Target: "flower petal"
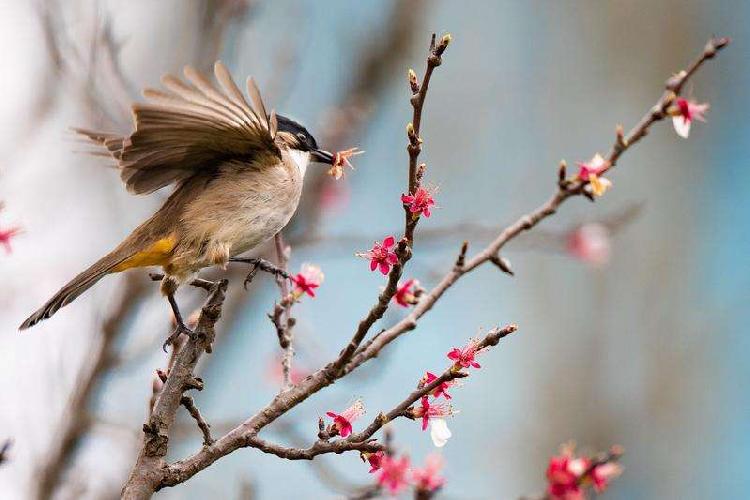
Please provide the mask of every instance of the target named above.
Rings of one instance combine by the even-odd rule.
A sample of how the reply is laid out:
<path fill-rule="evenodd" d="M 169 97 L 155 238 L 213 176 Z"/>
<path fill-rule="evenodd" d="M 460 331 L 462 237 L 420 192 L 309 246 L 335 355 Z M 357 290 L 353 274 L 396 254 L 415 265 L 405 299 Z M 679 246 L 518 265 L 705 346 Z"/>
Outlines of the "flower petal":
<path fill-rule="evenodd" d="M 449 429 L 445 420 L 438 418 L 432 418 L 431 421 L 431 426 L 430 435 L 434 445 L 437 447 L 442 447 L 446 444 L 448 440 L 452 435 L 451 431 Z"/>
<path fill-rule="evenodd" d="M 382 246 L 387 248 L 392 247 L 395 243 L 395 237 L 393 236 L 388 236 L 383 240 L 382 245 Z"/>
<path fill-rule="evenodd" d="M 676 132 L 679 136 L 684 138 L 688 138 L 691 124 L 690 120 L 686 119 L 682 116 L 673 116 L 673 125 Z"/>

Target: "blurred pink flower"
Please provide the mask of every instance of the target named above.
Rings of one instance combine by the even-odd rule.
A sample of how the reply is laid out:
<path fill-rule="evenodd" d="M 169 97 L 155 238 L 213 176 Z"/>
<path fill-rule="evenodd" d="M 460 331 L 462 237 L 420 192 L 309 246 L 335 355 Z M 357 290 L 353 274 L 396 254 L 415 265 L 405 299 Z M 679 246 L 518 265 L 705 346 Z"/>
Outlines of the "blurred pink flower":
<path fill-rule="evenodd" d="M 675 101 L 675 106 L 670 109 L 670 113 L 673 118 L 673 125 L 676 132 L 680 137 L 688 138 L 692 121 L 697 120 L 705 122 L 705 113 L 710 107 L 708 103 L 700 104 L 681 97 Z"/>
<path fill-rule="evenodd" d="M 348 436 L 353 432 L 352 423 L 355 421 L 365 413 L 364 405 L 361 399 L 357 399 L 352 405 L 340 414 L 335 413 L 330 411 L 326 413 L 327 416 L 333 419 L 333 425 L 336 429 L 341 437 L 344 438 Z"/>
<path fill-rule="evenodd" d="M 572 446 L 564 446 L 561 451 L 560 455 L 551 458 L 546 473 L 548 484 L 547 492 L 551 500 L 583 500 L 585 496 L 581 486 L 581 477 L 586 471 L 589 465 L 588 458 L 575 458 L 573 454 L 573 450 Z"/>
<path fill-rule="evenodd" d="M 370 266 L 371 271 L 375 271 L 378 267 L 383 276 L 389 273 L 392 266 L 398 263 L 398 258 L 394 250 L 395 240 L 394 236 L 389 236 L 384 239 L 382 243 L 376 241 L 370 251 L 356 254 L 357 256 L 365 258 L 371 261 Z"/>
<path fill-rule="evenodd" d="M 445 479 L 439 475 L 444 463 L 442 456 L 437 454 L 429 454 L 426 459 L 424 468 L 416 468 L 412 470 L 412 479 L 417 490 L 425 492 L 433 492 L 442 487 L 445 483 Z"/>
<path fill-rule="evenodd" d="M 324 275 L 319 267 L 311 264 L 306 263 L 302 265 L 300 273 L 299 273 L 292 278 L 295 285 L 294 289 L 292 293 L 295 299 L 299 299 L 302 295 L 306 294 L 311 297 L 315 297 L 314 289 L 320 287 L 324 279 Z"/>
<path fill-rule="evenodd" d="M 454 348 L 448 352 L 447 357 L 453 361 L 454 361 L 454 369 L 459 370 L 462 368 L 467 368 L 471 367 L 476 368 L 481 368 L 481 365 L 475 361 L 475 357 L 480 351 L 478 348 L 478 339 L 472 338 L 468 342 L 463 348 Z"/>
<path fill-rule="evenodd" d="M 393 495 L 399 493 L 404 487 L 408 485 L 408 476 L 410 461 L 408 457 L 404 456 L 398 459 L 386 455 L 382 457 L 381 466 L 378 479 L 378 483 L 389 491 Z"/>
<path fill-rule="evenodd" d="M 401 307 L 408 307 L 417 303 L 418 299 L 415 293 L 415 288 L 419 287 L 419 282 L 413 278 L 398 286 L 396 293 L 393 298 Z"/>
<path fill-rule="evenodd" d="M 372 453 L 365 452 L 361 453 L 361 457 L 363 461 L 367 461 L 371 467 L 368 473 L 373 473 L 381 469 L 383 459 L 385 455 L 383 451 L 380 451 Z"/>
<path fill-rule="evenodd" d="M 595 490 L 599 493 L 604 492 L 611 480 L 619 476 L 622 472 L 622 466 L 616 463 L 610 462 L 595 466 L 591 472 L 591 477 Z"/>
<path fill-rule="evenodd" d="M 266 372 L 267 380 L 275 385 L 283 382 L 283 370 L 280 357 L 275 356 L 270 359 Z M 295 366 L 292 367 L 290 371 L 290 379 L 291 383 L 296 385 L 309 375 L 311 374 L 311 372 L 295 367 L 299 363 L 295 363 Z"/>
<path fill-rule="evenodd" d="M 552 457 L 549 462 L 546 474 L 548 482 L 547 494 L 551 500 L 584 500 L 586 496 L 584 486 L 592 485 L 597 493 L 603 492 L 612 480 L 621 474 L 622 468 L 618 463 L 610 461 L 603 463 L 595 464 L 589 457 L 583 456 L 575 457 L 575 445 L 571 443 L 561 446 L 560 455 Z M 620 447 L 613 447 L 614 450 Z"/>
<path fill-rule="evenodd" d="M 414 194 L 401 194 L 401 202 L 410 209 L 409 210 L 415 218 L 423 215 L 428 218 L 431 216 L 431 206 L 435 204 L 432 191 L 420 186 Z"/>
<path fill-rule="evenodd" d="M 611 254 L 611 242 L 610 233 L 607 227 L 601 224 L 595 223 L 589 223 L 580 226 L 570 232 L 567 238 L 567 251 L 574 257 L 582 261 L 595 266 L 602 266 L 608 262 Z"/>
<path fill-rule="evenodd" d="M 11 227 L 7 229 L 0 229 L 0 244 L 4 247 L 6 254 L 12 254 L 11 239 L 23 231 L 18 227 Z"/>
<path fill-rule="evenodd" d="M 322 188 L 321 199 L 320 201 L 323 209 L 330 213 L 338 212 L 343 209 L 349 204 L 350 194 L 350 189 L 348 185 L 344 183 L 325 182 Z"/>

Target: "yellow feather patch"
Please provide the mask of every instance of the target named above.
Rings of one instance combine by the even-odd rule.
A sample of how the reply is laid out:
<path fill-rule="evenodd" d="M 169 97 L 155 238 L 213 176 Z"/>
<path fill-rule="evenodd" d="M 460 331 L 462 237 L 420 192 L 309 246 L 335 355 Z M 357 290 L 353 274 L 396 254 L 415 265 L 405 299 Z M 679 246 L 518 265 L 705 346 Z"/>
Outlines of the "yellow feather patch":
<path fill-rule="evenodd" d="M 122 262 L 112 269 L 113 272 L 119 272 L 133 268 L 151 266 L 159 266 L 167 264 L 172 251 L 176 244 L 176 239 L 173 235 L 159 240 L 146 249 L 135 254 Z"/>

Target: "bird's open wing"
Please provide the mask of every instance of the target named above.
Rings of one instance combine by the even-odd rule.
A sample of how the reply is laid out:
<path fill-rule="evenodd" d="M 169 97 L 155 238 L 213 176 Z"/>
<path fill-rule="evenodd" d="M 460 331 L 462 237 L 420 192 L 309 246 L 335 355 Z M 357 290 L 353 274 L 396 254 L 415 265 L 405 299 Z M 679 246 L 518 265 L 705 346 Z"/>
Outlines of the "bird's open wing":
<path fill-rule="evenodd" d="M 216 87 L 203 75 L 188 65 L 183 71 L 188 83 L 172 75 L 163 76 L 162 83 L 166 90 L 145 89 L 144 95 L 149 102 L 133 106 L 135 130 L 128 138 L 78 129 L 77 131 L 93 141 L 106 147 L 119 164 L 121 176 L 129 191 L 138 194 L 150 193 L 172 183 L 179 182 L 203 170 L 214 168 L 222 161 L 237 157 L 247 158 L 263 152 L 281 156 L 274 141 L 277 129 L 276 113 L 267 114 L 255 81 L 250 77 L 246 83 L 252 105 L 245 98 L 222 63 L 217 61 L 213 72 L 220 86 Z"/>

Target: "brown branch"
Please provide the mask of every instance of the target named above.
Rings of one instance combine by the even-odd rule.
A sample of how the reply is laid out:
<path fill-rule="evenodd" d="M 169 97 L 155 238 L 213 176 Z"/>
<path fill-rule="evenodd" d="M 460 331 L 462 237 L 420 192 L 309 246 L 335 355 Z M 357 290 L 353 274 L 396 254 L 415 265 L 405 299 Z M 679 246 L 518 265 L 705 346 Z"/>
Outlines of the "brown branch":
<path fill-rule="evenodd" d="M 387 413 L 381 413 L 363 430 L 346 438 L 333 441 L 319 440 L 308 448 L 286 447 L 262 439 L 253 434 L 248 437 L 244 446 L 256 448 L 261 451 L 291 460 L 311 460 L 319 455 L 333 453 L 338 454 L 348 451 L 372 452 L 384 450 L 386 446 L 373 441 L 372 436 L 386 424 L 400 417 L 407 417 L 411 419 L 409 410 L 413 404 L 433 391 L 443 383 L 468 376 L 467 372 L 457 371 L 451 367 L 430 383 L 417 388 L 395 407 Z M 509 325 L 505 327 L 492 329 L 477 345 L 477 350 L 497 345 L 501 339 L 517 330 L 517 325 Z"/>
<path fill-rule="evenodd" d="M 223 280 L 214 284 L 213 288 L 200 313 L 195 333 L 180 350 L 149 418 L 143 427 L 144 432 L 143 443 L 136 462 L 122 492 L 123 498 L 132 499 L 150 498 L 161 482 L 161 471 L 164 466 L 164 458 L 167 454 L 170 429 L 175 420 L 177 410 L 182 402 L 183 392 L 190 387 L 194 378 L 193 371 L 202 354 L 210 348 L 215 332 L 215 325 L 220 316 L 228 282 Z"/>
<path fill-rule="evenodd" d="M 351 371 L 375 356 L 387 345 L 401 335 L 415 328 L 419 319 L 432 308 L 442 295 L 464 275 L 472 271 L 481 265 L 498 257 L 501 249 L 510 241 L 522 233 L 531 229 L 544 219 L 555 213 L 561 204 L 570 197 L 582 194 L 586 183 L 581 181 L 573 181 L 561 185 L 556 193 L 543 204 L 531 212 L 521 217 L 501 231 L 499 235 L 484 249 L 466 262 L 462 268 L 453 268 L 430 292 L 426 293 L 408 316 L 384 332 L 364 350 L 360 350 L 345 367 L 345 374 Z M 718 50 L 726 46 L 730 41 L 725 38 L 711 38 L 699 58 L 691 64 L 688 71 L 684 71 L 669 80 L 666 85 L 668 89 L 659 100 L 627 135 L 624 140 L 616 139 L 615 144 L 607 157 L 611 168 L 615 165 L 620 156 L 646 135 L 652 124 L 666 117 L 666 110 L 674 99 L 676 89 L 680 91 L 687 81 L 703 63 L 714 56 Z"/>
<path fill-rule="evenodd" d="M 207 423 L 196 406 L 193 398 L 187 395 L 183 395 L 180 402 L 186 409 L 191 416 L 196 422 L 203 435 L 203 442 L 204 446 L 210 446 L 214 441 L 210 432 L 210 424 Z"/>
<path fill-rule="evenodd" d="M 35 498 L 42 500 L 51 498 L 59 486 L 65 471 L 73 462 L 75 454 L 81 442 L 90 431 L 92 426 L 92 421 L 89 413 L 96 390 L 116 364 L 116 356 L 115 347 L 118 339 L 124 332 L 128 323 L 127 319 L 133 312 L 145 288 L 140 277 L 135 275 L 128 275 L 125 279 L 124 288 L 119 304 L 103 324 L 99 341 L 94 343 L 85 358 L 90 363 L 78 380 L 74 391 L 60 424 L 61 428 L 55 434 L 55 448 L 48 453 L 36 476 L 38 483 Z"/>
<path fill-rule="evenodd" d="M 295 323 L 295 319 L 291 316 L 291 311 L 294 301 L 290 296 L 289 281 L 278 275 L 275 280 L 280 291 L 281 299 L 280 303 L 275 305 L 274 312 L 271 318 L 276 328 L 280 345 L 283 350 L 281 365 L 282 365 L 282 391 L 291 385 L 291 369 L 294 352 L 293 341 L 293 327 Z M 288 264 L 291 252 L 291 248 L 285 244 L 281 231 L 275 235 L 274 239 L 279 269 L 280 268 L 288 273 Z"/>
<path fill-rule="evenodd" d="M 426 69 L 421 83 L 416 80 L 416 76 L 413 70 L 409 70 L 409 81 L 413 94 L 410 100 L 413 110 L 412 120 L 407 127 L 407 135 L 408 141 L 407 150 L 409 154 L 408 187 L 408 193 L 414 193 L 419 186 L 421 175 L 418 175 L 418 158 L 422 148 L 422 139 L 420 135 L 423 108 L 432 74 L 435 68 L 442 64 L 442 56 L 451 41 L 451 34 L 446 34 L 436 44 L 436 35 L 432 34 Z M 410 247 L 413 246 L 413 234 L 419 219 L 405 206 L 405 237 Z"/>
<path fill-rule="evenodd" d="M 383 291 L 379 294 L 377 302 L 360 322 L 351 340 L 333 365 L 333 371 L 338 376 L 342 375 L 342 370 L 355 353 L 374 323 L 383 316 L 398 289 L 398 283 L 404 267 L 412 255 L 411 249 L 413 245 L 413 233 L 419 221 L 405 206 L 404 237 L 399 241 L 396 251 L 398 258 L 398 263 L 394 265 L 389 274 L 387 284 Z M 422 140 L 419 134 L 423 111 L 430 79 L 434 69 L 442 63 L 442 56 L 449 44 L 451 39 L 450 35 L 444 35 L 436 46 L 436 35 L 432 34 L 427 61 L 427 67 L 421 85 L 412 81 L 413 70 L 409 72 L 410 83 L 414 92 L 410 101 L 413 108 L 412 122 L 407 126 L 407 138 L 409 142 L 407 149 L 409 153 L 408 182 L 408 192 L 414 192 L 417 184 L 417 162 L 421 149 Z"/>

